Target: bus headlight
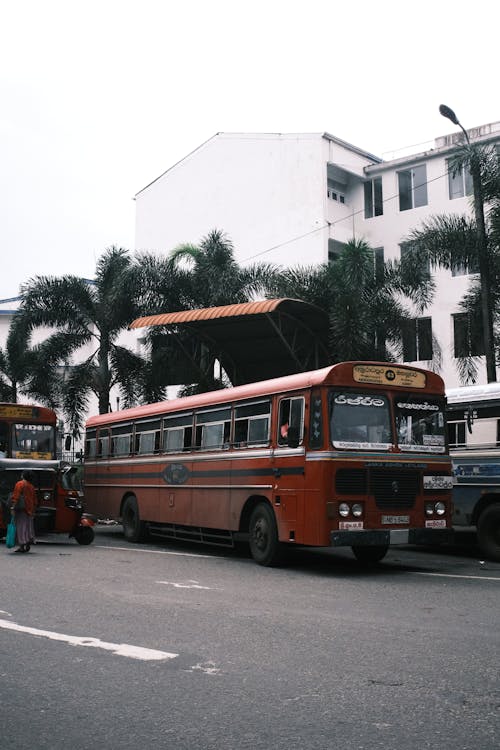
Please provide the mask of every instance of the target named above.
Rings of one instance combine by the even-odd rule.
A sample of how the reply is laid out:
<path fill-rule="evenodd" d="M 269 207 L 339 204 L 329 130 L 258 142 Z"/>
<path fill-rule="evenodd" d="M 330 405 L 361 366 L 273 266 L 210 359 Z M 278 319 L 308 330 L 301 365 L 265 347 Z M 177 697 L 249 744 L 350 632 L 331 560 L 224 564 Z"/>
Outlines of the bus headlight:
<path fill-rule="evenodd" d="M 43 500 L 45 501 L 49 501 L 51 498 L 51 494 L 48 492 L 44 492 L 43 495 Z"/>
<path fill-rule="evenodd" d="M 342 517 L 346 517 L 349 515 L 350 511 L 350 507 L 347 503 L 343 502 L 339 504 L 339 513 Z"/>
<path fill-rule="evenodd" d="M 352 512 L 353 516 L 357 517 L 361 517 L 363 514 L 363 505 L 360 503 L 354 503 L 352 507 Z"/>
<path fill-rule="evenodd" d="M 444 515 L 446 511 L 446 507 L 444 502 L 440 501 L 437 501 L 435 505 L 435 511 L 437 515 Z"/>
<path fill-rule="evenodd" d="M 425 506 L 425 514 L 428 516 L 432 516 L 434 513 L 434 504 L 432 503 L 426 503 Z"/>

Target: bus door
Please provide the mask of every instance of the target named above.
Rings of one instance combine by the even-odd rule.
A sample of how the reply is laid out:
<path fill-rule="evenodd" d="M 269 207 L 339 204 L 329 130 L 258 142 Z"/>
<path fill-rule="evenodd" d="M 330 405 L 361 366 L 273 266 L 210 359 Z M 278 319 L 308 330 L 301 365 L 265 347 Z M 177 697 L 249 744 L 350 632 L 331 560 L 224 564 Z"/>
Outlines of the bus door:
<path fill-rule="evenodd" d="M 273 503 L 278 524 L 279 536 L 282 541 L 301 541 L 303 535 L 304 517 L 305 456 L 304 435 L 305 396 L 301 395 L 281 397 L 278 402 L 278 411 L 276 445 L 273 462 Z"/>

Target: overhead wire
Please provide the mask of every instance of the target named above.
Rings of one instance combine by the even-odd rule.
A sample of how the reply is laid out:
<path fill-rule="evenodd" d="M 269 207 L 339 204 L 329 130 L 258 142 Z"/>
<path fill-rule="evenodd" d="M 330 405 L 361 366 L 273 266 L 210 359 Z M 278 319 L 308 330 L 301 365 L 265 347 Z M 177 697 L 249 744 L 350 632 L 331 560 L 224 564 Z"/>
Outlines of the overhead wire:
<path fill-rule="evenodd" d="M 249 261 L 292 243 L 309 236 L 341 223 L 345 221 L 351 221 L 354 217 L 364 213 L 364 208 L 351 212 L 347 216 L 339 218 L 334 221 L 327 221 L 321 226 L 297 236 L 291 238 L 245 258 L 241 262 Z M 426 186 L 448 176 L 448 169 L 445 173 L 424 182 L 416 187 L 420 187 L 425 184 Z M 382 200 L 383 205 L 399 197 L 399 192 Z"/>

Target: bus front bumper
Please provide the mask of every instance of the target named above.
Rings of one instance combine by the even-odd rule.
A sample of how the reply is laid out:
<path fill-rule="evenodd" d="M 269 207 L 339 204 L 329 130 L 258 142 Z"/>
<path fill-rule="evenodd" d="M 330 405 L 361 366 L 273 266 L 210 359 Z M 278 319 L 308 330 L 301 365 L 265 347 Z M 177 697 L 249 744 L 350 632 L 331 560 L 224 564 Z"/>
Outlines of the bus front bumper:
<path fill-rule="evenodd" d="M 333 530 L 330 535 L 330 546 L 334 547 L 353 546 L 384 546 L 408 544 L 415 545 L 431 545 L 449 543 L 453 540 L 453 530 L 449 528 L 437 529 L 425 528 L 423 529 L 394 529 L 352 530 Z"/>

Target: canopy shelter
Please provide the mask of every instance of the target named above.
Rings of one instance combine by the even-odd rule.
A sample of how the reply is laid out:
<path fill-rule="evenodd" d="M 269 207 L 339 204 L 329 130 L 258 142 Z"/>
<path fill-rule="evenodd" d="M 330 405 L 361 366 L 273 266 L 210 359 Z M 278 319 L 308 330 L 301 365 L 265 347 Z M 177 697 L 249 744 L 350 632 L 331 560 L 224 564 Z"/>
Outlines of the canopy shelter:
<path fill-rule="evenodd" d="M 129 328 L 134 329 L 152 326 L 161 326 L 165 335 L 161 337 L 172 361 L 168 371 L 171 384 L 195 382 L 194 373 L 207 375 L 215 360 L 219 361 L 234 386 L 261 380 L 315 369 L 329 364 L 327 345 L 328 339 L 328 316 L 323 310 L 303 301 L 284 298 L 146 316 L 133 321 Z"/>

